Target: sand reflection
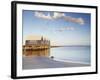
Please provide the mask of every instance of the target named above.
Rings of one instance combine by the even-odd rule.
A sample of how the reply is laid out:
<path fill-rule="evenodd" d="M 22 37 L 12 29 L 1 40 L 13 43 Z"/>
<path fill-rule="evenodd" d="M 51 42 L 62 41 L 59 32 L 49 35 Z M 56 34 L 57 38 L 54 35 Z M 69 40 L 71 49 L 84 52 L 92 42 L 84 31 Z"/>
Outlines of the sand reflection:
<path fill-rule="evenodd" d="M 44 56 L 49 57 L 50 55 L 50 49 L 44 49 L 42 50 L 25 50 L 23 51 L 23 55 L 28 56 Z"/>

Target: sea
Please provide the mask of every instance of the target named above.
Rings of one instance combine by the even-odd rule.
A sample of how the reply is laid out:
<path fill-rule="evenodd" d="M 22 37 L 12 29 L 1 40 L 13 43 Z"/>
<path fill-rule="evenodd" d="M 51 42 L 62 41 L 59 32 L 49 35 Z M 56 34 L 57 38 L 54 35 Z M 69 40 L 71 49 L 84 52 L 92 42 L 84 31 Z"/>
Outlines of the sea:
<path fill-rule="evenodd" d="M 49 57 L 53 56 L 54 60 L 66 62 L 80 63 L 86 64 L 90 64 L 91 62 L 91 47 L 89 46 L 67 46 L 63 47 L 56 47 L 50 48 L 50 56 Z"/>

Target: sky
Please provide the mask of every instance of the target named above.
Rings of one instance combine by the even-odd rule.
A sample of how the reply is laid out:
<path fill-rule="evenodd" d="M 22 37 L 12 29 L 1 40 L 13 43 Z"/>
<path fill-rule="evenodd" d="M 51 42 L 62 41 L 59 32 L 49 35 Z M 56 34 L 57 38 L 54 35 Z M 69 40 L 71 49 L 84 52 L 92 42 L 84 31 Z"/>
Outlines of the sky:
<path fill-rule="evenodd" d="M 91 15 L 88 13 L 79 13 L 63 12 L 58 12 L 40 11 L 24 10 L 23 11 L 22 17 L 23 27 L 23 45 L 25 42 L 26 37 L 30 36 L 31 35 L 35 38 L 37 39 L 41 37 L 42 36 L 47 39 L 50 40 L 52 46 L 53 45 L 90 45 L 91 23 L 90 24 L 91 20 L 90 22 L 91 18 Z"/>

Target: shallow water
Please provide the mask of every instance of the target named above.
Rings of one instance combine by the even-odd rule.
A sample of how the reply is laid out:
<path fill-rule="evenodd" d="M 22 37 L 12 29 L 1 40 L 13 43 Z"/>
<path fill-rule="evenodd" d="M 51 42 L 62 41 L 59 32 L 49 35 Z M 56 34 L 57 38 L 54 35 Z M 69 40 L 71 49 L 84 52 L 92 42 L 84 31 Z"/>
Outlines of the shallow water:
<path fill-rule="evenodd" d="M 69 61 L 83 63 L 90 64 L 91 52 L 90 53 L 91 49 L 90 51 L 90 46 L 80 46 L 82 47 L 76 46 L 68 46 L 70 47 L 66 46 L 68 47 L 59 47 L 51 48 L 50 51 L 50 56 L 54 56 L 54 59 L 65 61 Z"/>
<path fill-rule="evenodd" d="M 28 51 L 26 51 L 23 53 L 27 56 L 42 56 L 49 57 L 53 56 L 53 59 L 59 61 L 71 62 L 80 63 L 90 64 L 91 52 L 90 53 L 91 49 L 90 51 L 90 46 L 79 46 L 81 47 L 77 46 L 69 46 L 65 47 L 55 47 L 48 49 L 41 50 L 31 51 L 32 50 Z"/>

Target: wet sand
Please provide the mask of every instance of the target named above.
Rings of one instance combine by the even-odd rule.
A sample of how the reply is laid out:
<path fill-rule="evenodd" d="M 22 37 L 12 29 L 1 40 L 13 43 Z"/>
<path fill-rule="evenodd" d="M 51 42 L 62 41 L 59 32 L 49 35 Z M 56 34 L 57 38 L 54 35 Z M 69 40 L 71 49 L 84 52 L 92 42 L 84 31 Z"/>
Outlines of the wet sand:
<path fill-rule="evenodd" d="M 91 66 L 88 64 L 84 64 L 78 63 L 68 62 L 56 61 L 50 58 L 46 57 L 35 57 L 29 56 L 27 57 L 23 56 L 22 61 L 22 68 L 25 69 L 36 69 L 49 68 L 57 68 L 70 67 L 78 67 Z"/>

